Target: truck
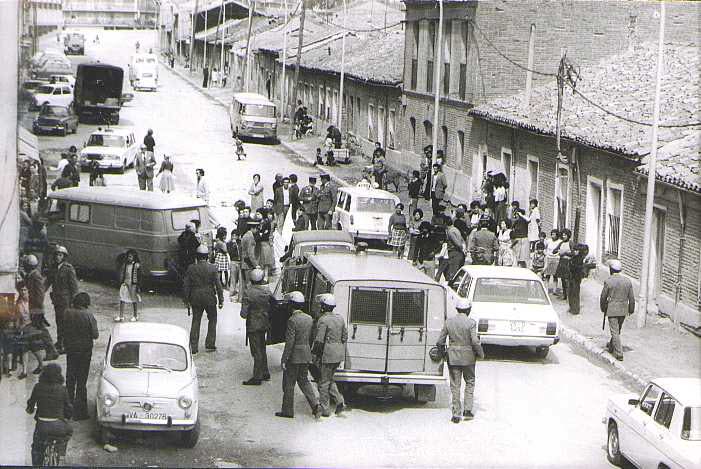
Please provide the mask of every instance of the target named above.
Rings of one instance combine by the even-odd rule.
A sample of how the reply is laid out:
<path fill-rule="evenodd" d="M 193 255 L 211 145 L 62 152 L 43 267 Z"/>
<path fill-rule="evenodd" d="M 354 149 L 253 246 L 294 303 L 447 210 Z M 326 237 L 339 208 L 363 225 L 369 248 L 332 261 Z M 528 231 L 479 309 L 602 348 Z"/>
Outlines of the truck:
<path fill-rule="evenodd" d="M 105 64 L 97 63 L 93 64 L 80 64 L 77 69 L 74 96 L 75 109 L 82 123 L 91 119 L 98 122 L 115 125 L 119 123 L 119 115 L 122 103 L 122 95 L 124 72 L 122 68 Z"/>
<path fill-rule="evenodd" d="M 64 53 L 67 55 L 84 55 L 85 47 L 85 38 L 83 34 L 77 33 L 68 33 L 64 38 Z"/>

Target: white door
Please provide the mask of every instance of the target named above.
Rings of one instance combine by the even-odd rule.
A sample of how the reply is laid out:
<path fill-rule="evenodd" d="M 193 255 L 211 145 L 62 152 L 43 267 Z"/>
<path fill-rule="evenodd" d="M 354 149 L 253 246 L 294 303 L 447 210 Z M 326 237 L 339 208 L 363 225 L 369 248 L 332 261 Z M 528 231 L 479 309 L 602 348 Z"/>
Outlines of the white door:
<path fill-rule="evenodd" d="M 665 219 L 666 215 L 664 210 L 655 207 L 653 212 L 652 227 L 651 252 L 649 260 L 649 280 L 648 289 L 650 298 L 655 298 L 661 289 L 662 283 L 662 277 L 664 257 L 664 247 Z"/>
<path fill-rule="evenodd" d="M 590 181 L 588 185 L 587 194 L 586 217 L 586 242 L 589 247 L 589 252 L 600 260 L 601 218 L 602 186 L 598 182 Z"/>

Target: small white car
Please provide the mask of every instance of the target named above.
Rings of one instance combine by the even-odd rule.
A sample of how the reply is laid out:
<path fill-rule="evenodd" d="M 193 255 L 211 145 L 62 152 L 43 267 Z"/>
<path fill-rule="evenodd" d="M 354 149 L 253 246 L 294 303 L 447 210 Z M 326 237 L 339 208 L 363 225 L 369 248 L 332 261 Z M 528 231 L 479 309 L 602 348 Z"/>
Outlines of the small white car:
<path fill-rule="evenodd" d="M 453 309 L 458 297 L 466 298 L 472 303 L 471 318 L 477 322 L 481 343 L 505 346 L 528 346 L 535 347 L 537 355 L 545 359 L 551 346 L 559 342 L 560 322 L 557 314 L 553 307 L 541 278 L 533 272 L 525 268 L 476 265 L 466 265 L 459 270 L 451 281 L 448 297 Z"/>
<path fill-rule="evenodd" d="M 82 169 L 87 169 L 92 161 L 97 161 L 100 168 L 108 170 L 115 169 L 121 173 L 134 164 L 137 152 L 140 151 L 135 139 L 133 129 L 126 127 L 111 127 L 93 132 L 90 136 L 85 147 L 81 150 L 79 160 Z"/>
<path fill-rule="evenodd" d="M 180 431 L 182 445 L 191 449 L 197 444 L 200 428 L 198 408 L 199 390 L 197 373 L 190 349 L 188 332 L 183 328 L 168 324 L 139 322 L 116 324 L 113 328 L 109 340 L 102 369 L 99 376 L 96 400 L 96 421 L 100 443 L 108 442 L 110 430 L 165 431 Z"/>
<path fill-rule="evenodd" d="M 351 234 L 354 238 L 387 240 L 389 236 L 389 219 L 395 211 L 395 205 L 401 201 L 396 195 L 383 190 L 358 186 L 340 187 L 337 192 L 337 198 L 334 217 L 338 228 Z"/>
<path fill-rule="evenodd" d="M 639 396 L 631 395 L 619 395 L 609 399 L 603 421 L 607 430 L 607 458 L 613 465 L 620 466 L 624 458 L 640 469 L 687 469 L 701 467 L 701 378 L 660 378 L 651 381 Z"/>
<path fill-rule="evenodd" d="M 30 110 L 39 110 L 42 104 L 47 103 L 51 105 L 68 107 L 72 105 L 74 99 L 72 88 L 67 84 L 55 83 L 57 84 L 47 84 L 37 87 L 34 92 L 32 102 L 30 105 Z"/>
<path fill-rule="evenodd" d="M 49 82 L 53 81 L 57 84 L 65 84 L 69 85 L 73 90 L 75 86 L 75 79 L 73 75 L 65 74 L 54 74 L 49 77 Z"/>

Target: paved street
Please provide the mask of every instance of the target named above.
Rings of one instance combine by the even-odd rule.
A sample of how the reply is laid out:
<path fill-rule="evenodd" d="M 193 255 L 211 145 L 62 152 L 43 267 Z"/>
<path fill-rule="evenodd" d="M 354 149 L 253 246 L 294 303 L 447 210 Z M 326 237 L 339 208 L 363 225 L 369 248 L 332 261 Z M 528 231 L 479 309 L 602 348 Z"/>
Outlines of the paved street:
<path fill-rule="evenodd" d="M 301 394 L 297 393 L 295 421 L 275 418 L 281 402 L 280 345 L 268 350 L 273 380 L 260 387 L 242 387 L 241 382 L 250 377 L 252 361 L 244 342 L 244 323 L 239 317 L 239 305 L 227 301 L 219 319 L 217 352 L 196 355 L 201 394 L 202 437 L 194 450 L 180 449 L 168 435 L 139 434 L 118 435 L 114 443 L 119 452 L 110 454 L 94 441 L 94 421 L 77 422 L 65 464 L 86 465 L 174 466 L 187 467 L 209 465 L 232 466 L 462 466 L 469 464 L 481 467 L 609 467 L 604 452 L 605 428 L 600 422 L 608 396 L 626 390 L 624 385 L 563 343 L 554 347 L 546 360 L 537 359 L 532 351 L 491 349 L 487 360 L 477 363 L 476 420 L 455 426 L 450 420 L 448 385 L 439 388 L 437 402 L 420 406 L 407 398 L 387 401 L 361 397 L 346 415 L 315 422 Z M 135 93 L 135 99 L 123 110 L 120 125 L 133 125 L 139 141 L 149 127 L 153 127 L 159 163 L 163 153 L 173 155 L 177 190 L 193 191 L 194 169 L 200 167 L 206 170 L 216 214 L 224 225 L 230 224 L 231 212 L 226 206 L 245 196 L 253 173 L 260 173 L 269 192 L 274 173 L 297 173 L 303 182 L 312 168 L 286 154 L 281 147 L 246 143 L 248 161 L 240 162 L 234 160 L 226 111 L 162 66 L 158 93 Z M 96 378 L 119 299 L 115 286 L 93 278 L 81 282 L 93 298 L 101 334 L 93 354 L 89 396 L 95 396 Z M 136 39 L 147 49 L 154 38 L 153 32 L 100 32 L 101 46 L 89 44 L 88 56 L 125 68 Z M 161 291 L 144 294 L 143 320 L 175 324 L 189 328 L 188 318 L 176 292 Z M 0 464 L 22 464 L 28 462 L 32 423 L 18 398 L 18 410 L 11 418 L 24 420 L 25 446 L 0 453 Z M 75 142 L 82 143 L 96 126 L 80 125 L 78 136 L 40 138 L 41 149 L 66 147 Z M 123 175 L 107 175 L 107 186 L 136 186 L 136 176 L 131 169 Z M 22 384 L 2 380 L 2 393 L 30 390 L 34 380 L 30 377 Z M 65 367 L 64 356 L 58 362 Z"/>

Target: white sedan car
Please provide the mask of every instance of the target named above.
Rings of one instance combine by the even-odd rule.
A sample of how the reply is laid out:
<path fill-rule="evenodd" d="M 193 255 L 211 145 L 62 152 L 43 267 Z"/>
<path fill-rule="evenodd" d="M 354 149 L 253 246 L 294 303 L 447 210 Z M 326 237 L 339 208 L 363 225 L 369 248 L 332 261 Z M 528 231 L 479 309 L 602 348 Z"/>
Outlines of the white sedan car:
<path fill-rule="evenodd" d="M 458 297 L 467 298 L 472 304 L 471 318 L 478 323 L 478 335 L 482 343 L 506 346 L 534 346 L 537 354 L 544 359 L 547 355 L 550 346 L 559 343 L 559 318 L 551 303 L 541 278 L 530 270 L 524 268 L 475 265 L 466 265 L 459 270 L 451 281 L 448 297 L 453 304 Z"/>
<path fill-rule="evenodd" d="M 640 396 L 622 395 L 609 399 L 603 421 L 607 429 L 607 458 L 613 465 L 620 466 L 625 458 L 636 466 L 642 469 L 688 469 L 701 467 L 701 378 L 660 378 L 652 381 L 647 385 Z"/>
<path fill-rule="evenodd" d="M 30 105 L 30 110 L 36 110 L 40 109 L 41 105 L 45 103 L 51 105 L 68 107 L 72 105 L 74 99 L 73 96 L 73 89 L 67 84 L 62 84 L 47 84 L 39 86 L 35 89 L 32 103 Z"/>
<path fill-rule="evenodd" d="M 188 332 L 177 326 L 167 324 L 138 322 L 116 324 L 112 330 L 99 380 L 96 401 L 96 420 L 100 442 L 108 442 L 110 430 L 167 431 L 180 431 L 182 445 L 191 448 L 197 444 L 200 431 L 198 408 L 199 391 L 197 374 L 190 350 Z"/>
<path fill-rule="evenodd" d="M 389 236 L 389 220 L 400 200 L 396 195 L 383 190 L 358 186 L 340 187 L 337 192 L 337 198 L 335 206 L 334 220 L 336 221 L 336 227 L 351 234 L 354 239 L 374 239 L 387 240 Z"/>

